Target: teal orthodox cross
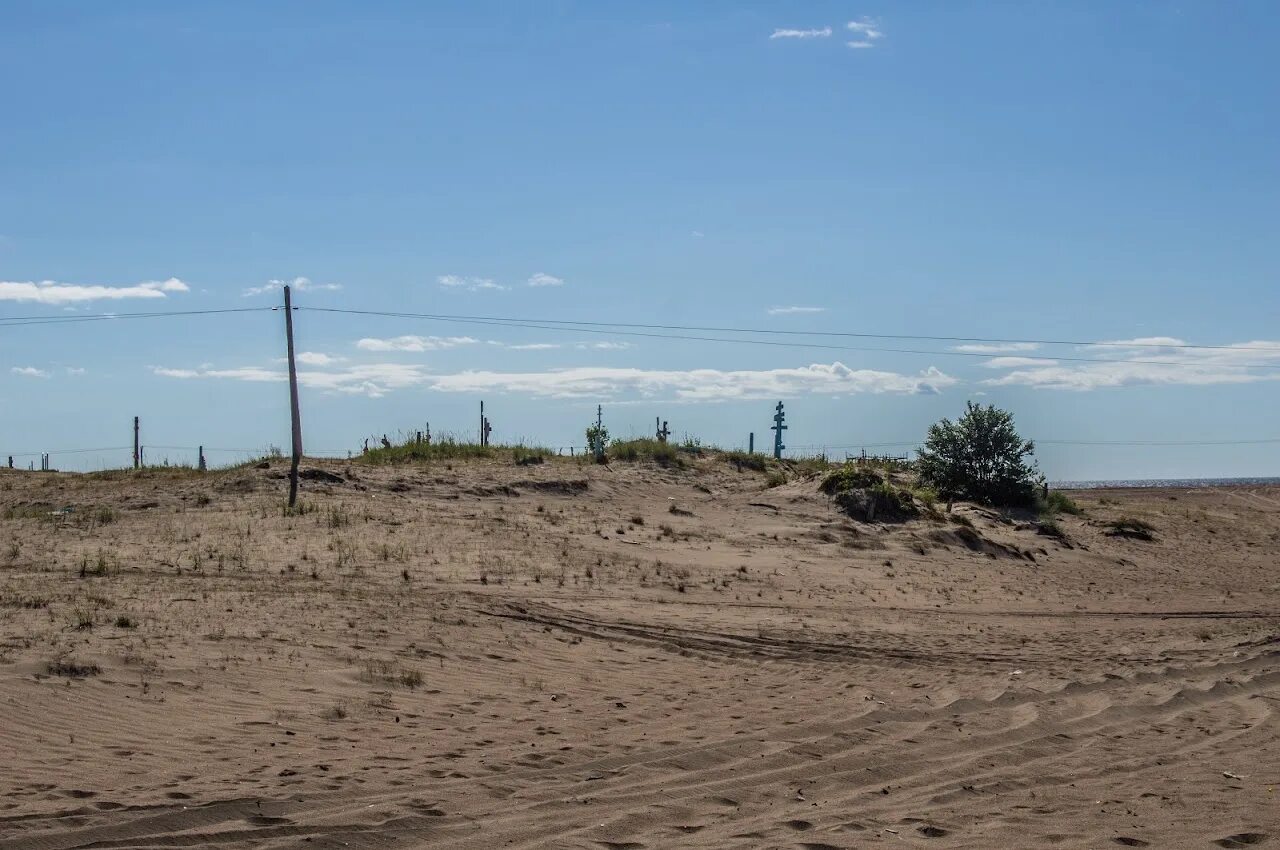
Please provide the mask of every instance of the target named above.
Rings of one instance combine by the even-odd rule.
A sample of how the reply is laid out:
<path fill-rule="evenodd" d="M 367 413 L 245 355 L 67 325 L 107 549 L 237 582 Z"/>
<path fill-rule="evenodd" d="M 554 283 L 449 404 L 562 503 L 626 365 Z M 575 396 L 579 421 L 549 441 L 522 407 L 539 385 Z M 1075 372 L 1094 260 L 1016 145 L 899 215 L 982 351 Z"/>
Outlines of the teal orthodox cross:
<path fill-rule="evenodd" d="M 775 431 L 774 454 L 775 458 L 780 459 L 785 448 L 783 441 L 783 431 L 787 430 L 788 426 L 784 425 L 785 417 L 783 402 L 779 401 L 776 407 L 776 412 L 774 418 L 775 425 L 770 428 Z"/>

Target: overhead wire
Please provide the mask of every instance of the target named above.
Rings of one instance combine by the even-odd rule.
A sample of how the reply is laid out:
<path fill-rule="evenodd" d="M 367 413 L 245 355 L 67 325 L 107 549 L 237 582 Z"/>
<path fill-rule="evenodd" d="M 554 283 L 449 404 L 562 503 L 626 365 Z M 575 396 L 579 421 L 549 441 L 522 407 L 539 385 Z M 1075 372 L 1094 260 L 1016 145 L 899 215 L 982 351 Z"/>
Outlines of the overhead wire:
<path fill-rule="evenodd" d="M 979 358 L 989 360 L 998 354 L 988 353 L 863 346 L 854 346 L 819 343 L 713 337 L 697 335 L 658 333 L 643 331 L 615 330 L 598 327 L 556 326 L 517 319 L 491 318 L 471 318 L 439 314 L 422 314 L 402 312 L 355 310 L 334 308 L 299 307 L 295 309 L 315 312 L 418 319 L 439 322 L 560 331 L 570 331 L 605 335 L 778 347 L 823 350 L 891 353 L 917 355 Z M 1047 363 L 1070 362 L 1153 365 L 1169 368 L 1203 368 L 1207 366 L 1272 370 L 1280 369 L 1280 363 L 1231 363 L 1203 364 L 1127 358 L 1097 358 L 1066 356 L 1049 356 L 1018 353 L 1011 355 L 1020 359 Z M 1280 349 L 1251 349 L 1280 353 Z M 755 332 L 745 329 L 737 332 L 750 333 Z M 1226 350 L 1237 351 L 1242 349 L 1231 348 Z"/>

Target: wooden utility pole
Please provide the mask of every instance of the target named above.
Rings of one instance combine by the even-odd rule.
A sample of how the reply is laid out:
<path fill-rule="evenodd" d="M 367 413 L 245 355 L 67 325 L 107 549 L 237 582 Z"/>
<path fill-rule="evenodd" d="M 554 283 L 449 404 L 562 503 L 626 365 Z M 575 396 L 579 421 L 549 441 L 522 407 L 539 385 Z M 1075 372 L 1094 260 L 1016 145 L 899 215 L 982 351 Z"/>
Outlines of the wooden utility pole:
<path fill-rule="evenodd" d="M 139 469 L 141 464 L 140 437 L 140 421 L 138 416 L 135 416 L 133 422 L 133 466 L 135 470 Z"/>
<path fill-rule="evenodd" d="M 283 286 L 289 382 L 290 392 L 292 441 L 290 476 L 290 488 L 288 504 L 291 509 L 295 506 L 297 497 L 299 464 L 302 456 L 302 437 L 300 421 L 300 412 L 293 331 L 291 295 L 290 286 Z"/>

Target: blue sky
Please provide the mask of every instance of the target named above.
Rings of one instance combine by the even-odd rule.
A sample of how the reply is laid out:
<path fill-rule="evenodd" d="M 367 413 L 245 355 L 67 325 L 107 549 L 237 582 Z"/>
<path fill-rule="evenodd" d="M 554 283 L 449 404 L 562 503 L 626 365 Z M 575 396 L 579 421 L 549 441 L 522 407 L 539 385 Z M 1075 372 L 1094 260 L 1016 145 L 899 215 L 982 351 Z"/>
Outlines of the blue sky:
<path fill-rule="evenodd" d="M 785 337 L 786 342 L 929 350 L 923 354 L 733 344 L 341 314 L 297 313 L 306 444 L 317 451 L 354 449 L 364 436 L 421 427 L 468 436 L 484 397 L 499 440 L 577 445 L 599 402 L 615 435 L 647 434 L 659 415 L 677 432 L 726 445 L 766 442 L 773 403 L 786 400 L 792 447 L 912 442 L 971 398 L 1011 408 L 1026 435 L 1048 441 L 1222 441 L 1279 437 L 1280 401 L 1280 131 L 1280 9 L 1269 3 L 458 3 L 5 3 L 0 38 L 0 317 L 271 306 L 288 280 L 301 306 L 457 315 L 941 336 L 1128 342 L 1127 347 L 1025 346 L 957 354 L 954 342 Z M 269 312 L 0 328 L 0 453 L 127 446 L 133 415 L 143 416 L 144 444 L 252 449 L 288 441 L 281 314 Z M 1280 443 L 1230 446 L 1041 446 L 1041 466 L 1054 478 L 1280 474 Z M 128 456 L 115 451 L 53 456 L 63 469 L 122 463 Z M 1151 345 L 1179 341 L 1249 350 L 1174 349 Z M 152 449 L 151 458 L 190 459 L 183 450 Z"/>

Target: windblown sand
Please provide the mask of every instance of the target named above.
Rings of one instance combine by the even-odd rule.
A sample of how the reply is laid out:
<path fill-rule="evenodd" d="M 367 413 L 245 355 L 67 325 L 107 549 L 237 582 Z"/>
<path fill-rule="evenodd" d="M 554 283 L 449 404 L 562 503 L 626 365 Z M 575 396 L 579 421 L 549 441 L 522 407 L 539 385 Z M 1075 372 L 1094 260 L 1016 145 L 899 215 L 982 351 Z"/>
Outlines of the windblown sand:
<path fill-rule="evenodd" d="M 843 518 L 808 479 L 767 490 L 764 476 L 704 458 L 685 471 L 628 463 L 596 468 L 565 460 L 527 467 L 487 460 L 392 468 L 317 462 L 303 491 L 306 514 L 285 516 L 283 468 L 90 476 L 4 472 L 0 484 L 0 848 L 237 847 L 659 848 L 1066 847 L 1280 847 L 1280 489 L 1092 491 L 1077 494 L 1087 514 L 1062 519 L 1066 540 L 1041 536 L 1031 524 L 960 505 L 954 516 L 890 526 Z M 1154 541 L 1108 536 L 1105 523 L 1126 515 L 1154 525 Z"/>

